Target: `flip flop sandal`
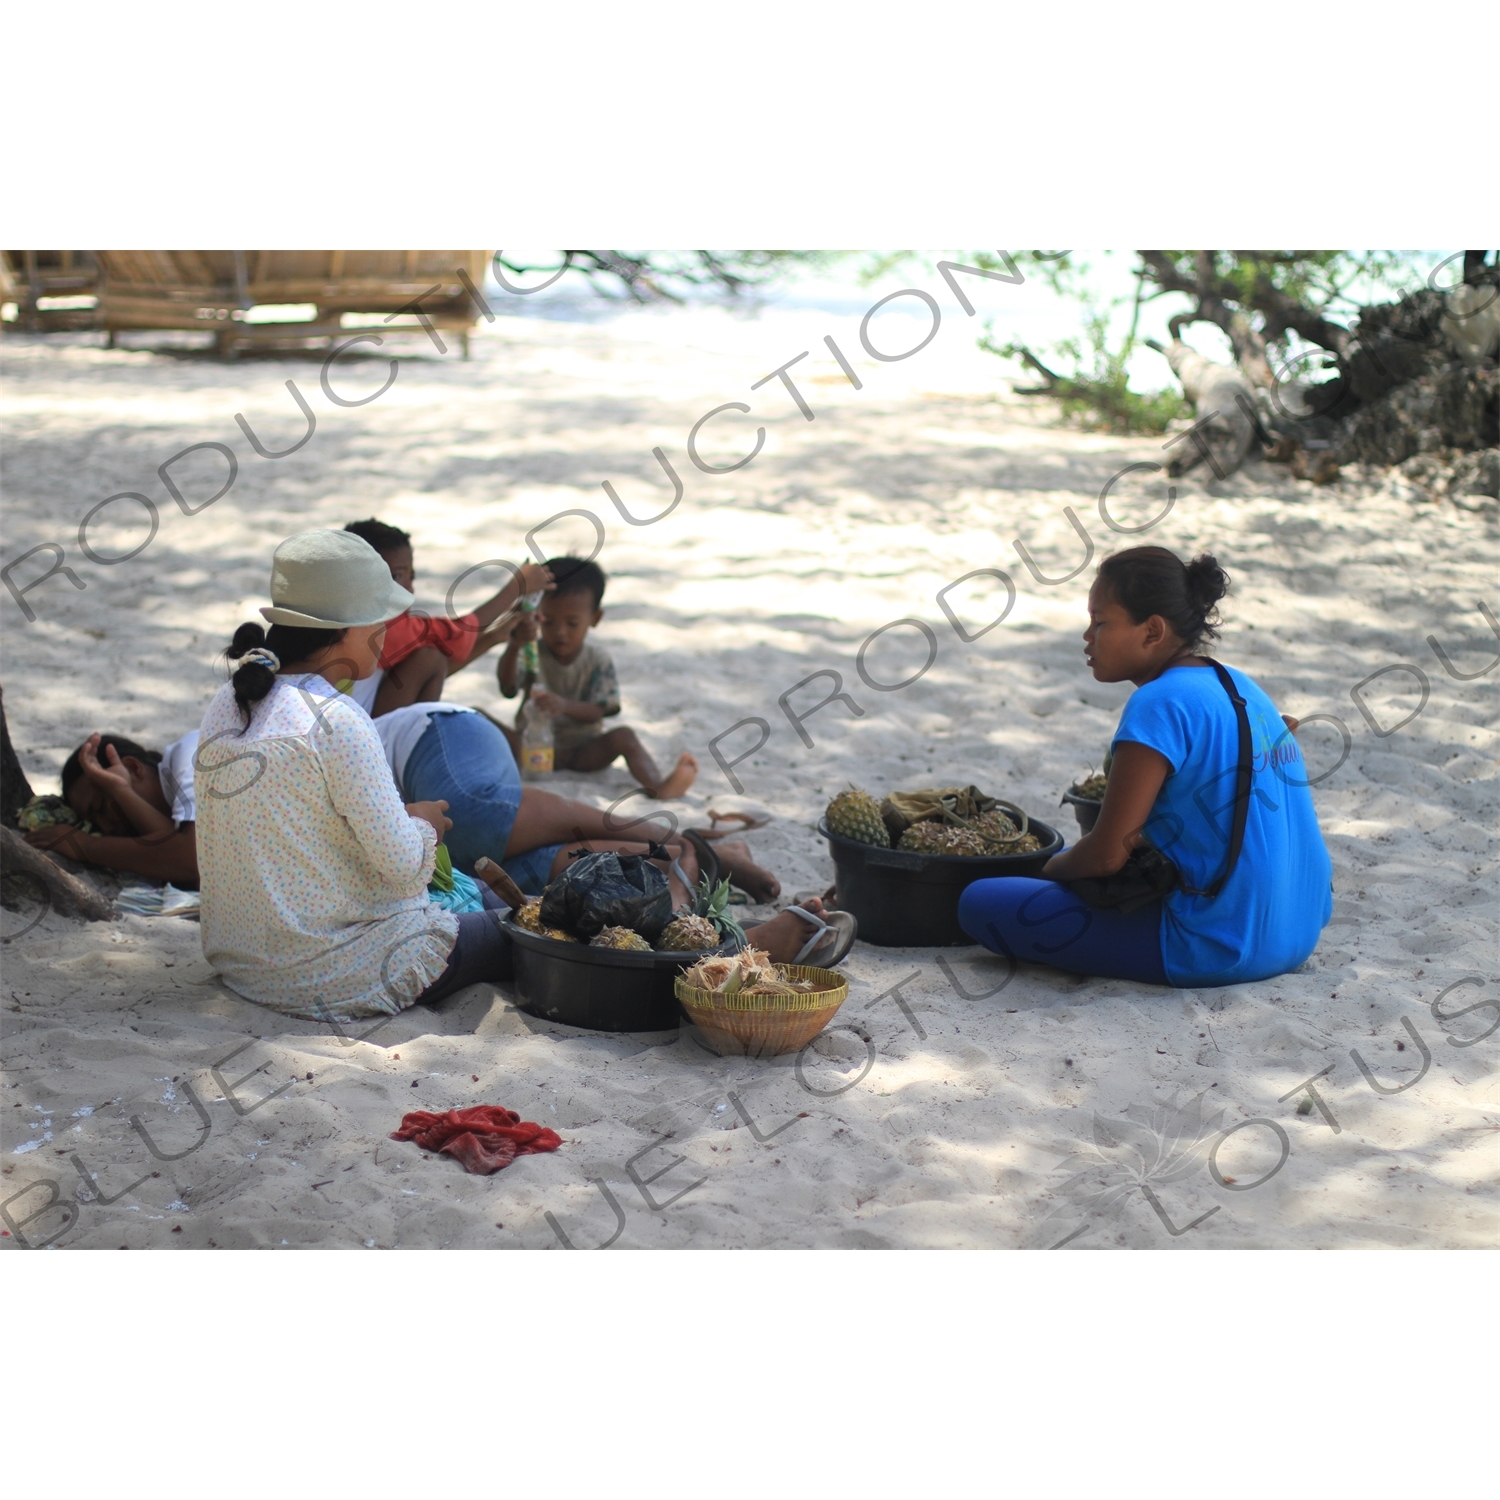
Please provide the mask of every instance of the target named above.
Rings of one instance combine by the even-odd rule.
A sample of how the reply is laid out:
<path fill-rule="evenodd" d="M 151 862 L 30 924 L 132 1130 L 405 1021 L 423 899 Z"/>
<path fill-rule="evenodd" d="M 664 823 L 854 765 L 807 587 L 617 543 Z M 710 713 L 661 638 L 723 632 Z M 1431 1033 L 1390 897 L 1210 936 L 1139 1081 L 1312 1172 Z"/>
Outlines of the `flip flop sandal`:
<path fill-rule="evenodd" d="M 683 836 L 693 847 L 697 853 L 700 871 L 700 875 L 708 878 L 710 890 L 714 889 L 722 879 L 721 863 L 717 854 L 699 830 L 683 830 Z M 692 886 L 684 878 L 679 866 L 677 872 L 687 885 Z"/>
<path fill-rule="evenodd" d="M 708 814 L 712 822 L 716 825 L 720 823 L 736 823 L 743 826 L 736 828 L 723 828 L 695 829 L 691 831 L 708 840 L 716 840 L 730 835 L 752 831 L 768 826 L 773 820 L 771 816 L 737 812 L 719 813 L 709 808 Z"/>
<path fill-rule="evenodd" d="M 857 936 L 857 922 L 852 914 L 845 912 L 830 912 L 826 921 L 805 908 L 793 905 L 784 909 L 802 918 L 817 929 L 795 958 L 794 963 L 826 968 L 832 968 L 846 957 Z M 827 955 L 814 957 L 820 947 L 826 944 L 829 932 L 835 934 L 833 944 Z"/>
<path fill-rule="evenodd" d="M 798 892 L 791 898 L 793 904 L 800 906 L 807 900 L 813 898 L 820 898 L 826 910 L 831 911 L 840 910 L 835 885 L 831 885 L 821 891 L 811 889 Z"/>

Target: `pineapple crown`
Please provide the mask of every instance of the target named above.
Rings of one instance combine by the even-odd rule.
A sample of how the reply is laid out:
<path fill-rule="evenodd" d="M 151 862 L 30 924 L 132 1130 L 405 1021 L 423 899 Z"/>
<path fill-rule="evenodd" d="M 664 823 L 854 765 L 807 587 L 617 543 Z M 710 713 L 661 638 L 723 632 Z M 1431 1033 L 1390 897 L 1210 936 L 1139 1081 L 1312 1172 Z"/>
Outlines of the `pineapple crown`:
<path fill-rule="evenodd" d="M 706 918 L 714 923 L 723 938 L 733 940 L 740 949 L 748 946 L 748 940 L 742 928 L 727 914 L 730 892 L 729 879 L 720 880 L 717 886 L 713 886 L 706 875 L 701 875 L 698 887 L 693 891 L 691 903 L 677 915 L 690 915 Z"/>

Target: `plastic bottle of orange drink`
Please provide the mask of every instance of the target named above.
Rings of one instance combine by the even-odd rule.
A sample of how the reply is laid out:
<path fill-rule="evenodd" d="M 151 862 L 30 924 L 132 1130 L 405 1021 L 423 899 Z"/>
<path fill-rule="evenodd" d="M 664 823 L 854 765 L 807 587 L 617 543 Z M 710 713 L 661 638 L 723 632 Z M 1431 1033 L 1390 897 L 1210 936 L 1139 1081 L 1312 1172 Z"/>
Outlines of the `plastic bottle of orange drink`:
<path fill-rule="evenodd" d="M 521 772 L 526 779 L 536 779 L 550 776 L 554 773 L 555 746 L 552 716 L 543 712 L 533 699 L 529 699 L 523 712 L 521 739 Z"/>

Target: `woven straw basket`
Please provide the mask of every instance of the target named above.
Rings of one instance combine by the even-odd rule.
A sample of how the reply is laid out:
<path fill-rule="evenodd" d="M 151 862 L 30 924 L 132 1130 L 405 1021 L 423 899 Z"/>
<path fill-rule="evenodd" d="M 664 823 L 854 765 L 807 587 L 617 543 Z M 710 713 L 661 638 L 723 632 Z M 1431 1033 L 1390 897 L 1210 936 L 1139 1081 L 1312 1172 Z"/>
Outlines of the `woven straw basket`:
<path fill-rule="evenodd" d="M 848 981 L 832 970 L 809 966 L 776 964 L 777 973 L 789 980 L 810 981 L 816 988 L 810 992 L 791 995 L 725 995 L 692 987 L 680 974 L 676 981 L 676 994 L 688 1019 L 700 1030 L 704 1044 L 721 1055 L 772 1056 L 801 1050 L 827 1026 L 848 996 Z"/>

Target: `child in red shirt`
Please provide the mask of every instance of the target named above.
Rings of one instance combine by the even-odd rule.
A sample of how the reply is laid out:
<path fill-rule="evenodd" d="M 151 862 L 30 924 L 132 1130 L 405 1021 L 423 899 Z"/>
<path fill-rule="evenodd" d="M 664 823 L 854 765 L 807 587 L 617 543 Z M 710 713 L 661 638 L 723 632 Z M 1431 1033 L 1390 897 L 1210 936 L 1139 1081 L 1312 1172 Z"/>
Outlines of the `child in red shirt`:
<path fill-rule="evenodd" d="M 431 616 L 416 609 L 389 622 L 379 666 L 384 673 L 369 712 L 376 718 L 398 707 L 441 699 L 445 679 L 509 638 L 518 620 L 511 608 L 522 595 L 552 589 L 552 576 L 545 566 L 532 563 L 520 567 L 518 575 L 472 613 L 455 618 Z M 414 553 L 409 533 L 372 518 L 346 525 L 345 530 L 359 536 L 381 555 L 397 584 L 414 593 Z"/>

